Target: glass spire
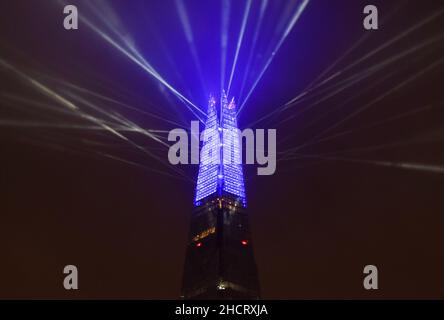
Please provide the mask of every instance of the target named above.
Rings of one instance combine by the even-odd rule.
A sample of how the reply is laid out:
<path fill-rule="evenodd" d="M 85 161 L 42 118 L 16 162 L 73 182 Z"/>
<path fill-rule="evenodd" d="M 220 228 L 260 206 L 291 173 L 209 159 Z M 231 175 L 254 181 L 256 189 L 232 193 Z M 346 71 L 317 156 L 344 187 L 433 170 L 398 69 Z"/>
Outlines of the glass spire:
<path fill-rule="evenodd" d="M 215 194 L 220 195 L 224 192 L 230 194 L 239 199 L 244 207 L 246 207 L 246 199 L 242 163 L 242 155 L 240 133 L 237 127 L 236 112 L 236 106 L 233 98 L 229 103 L 225 92 L 223 92 L 220 100 L 221 106 L 221 118 L 218 119 L 216 108 L 216 102 L 214 98 L 210 96 L 207 115 L 207 119 L 202 137 L 203 142 L 202 145 L 200 163 L 196 191 L 195 204 L 200 205 L 201 200 L 211 195 Z"/>

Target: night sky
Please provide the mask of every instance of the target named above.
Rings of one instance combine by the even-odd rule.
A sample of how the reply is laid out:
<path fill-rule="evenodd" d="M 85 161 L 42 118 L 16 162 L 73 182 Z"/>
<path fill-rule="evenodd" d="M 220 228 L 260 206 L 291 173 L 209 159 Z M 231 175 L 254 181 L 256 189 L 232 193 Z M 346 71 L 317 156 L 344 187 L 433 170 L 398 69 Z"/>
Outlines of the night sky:
<path fill-rule="evenodd" d="M 165 131 L 181 126 L 187 130 L 194 114 L 164 85 L 93 30 L 85 20 L 118 41 L 122 47 L 130 45 L 173 87 L 205 112 L 209 93 L 218 95 L 221 85 L 221 26 L 224 1 L 184 0 L 193 40 L 192 50 L 175 1 L 67 1 L 77 6 L 80 14 L 79 29 L 68 31 L 63 28 L 63 5 L 58 1 L 1 1 L 0 5 L 0 298 L 114 298 L 177 299 L 179 294 L 197 171 L 197 165 L 171 166 L 167 160 L 168 148 L 140 132 L 119 130 L 131 143 L 75 112 L 37 88 L 30 78 L 80 107 L 82 114 L 115 124 L 123 118 L 138 128 Z M 444 5 L 442 1 L 371 1 L 379 10 L 379 30 L 367 31 L 362 27 L 363 9 L 369 1 L 339 0 L 329 1 L 311 0 L 270 63 L 239 115 L 239 127 L 277 129 L 278 168 L 273 176 L 256 176 L 256 166 L 246 166 L 246 186 L 254 249 L 263 299 L 327 298 L 444 298 L 444 97 L 442 76 L 444 72 Z M 256 43 L 252 45 L 262 2 L 252 2 L 230 92 L 239 102 L 244 100 L 302 1 L 272 1 L 268 4 Z M 230 74 L 247 0 L 230 1 L 225 88 Z M 379 267 L 379 290 L 363 290 L 363 267 L 371 263 Z M 79 291 L 63 289 L 63 268 L 70 263 L 79 268 Z M 282 105 L 305 92 L 292 106 L 283 111 Z M 167 133 L 158 132 L 160 139 L 168 144 Z"/>

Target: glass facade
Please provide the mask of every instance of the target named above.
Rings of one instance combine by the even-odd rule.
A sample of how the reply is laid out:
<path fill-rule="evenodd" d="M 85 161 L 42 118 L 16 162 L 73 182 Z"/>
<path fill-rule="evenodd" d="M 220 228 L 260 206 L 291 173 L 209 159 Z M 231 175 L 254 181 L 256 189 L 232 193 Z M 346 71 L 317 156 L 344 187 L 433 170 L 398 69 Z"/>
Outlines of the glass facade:
<path fill-rule="evenodd" d="M 216 111 L 216 100 L 212 97 L 210 98 L 205 129 L 202 135 L 203 141 L 201 152 L 200 164 L 196 189 L 195 205 L 199 205 L 202 199 L 214 194 L 221 195 L 223 191 L 236 197 L 246 208 L 246 198 L 242 164 L 242 153 L 240 137 L 240 133 L 237 126 L 236 113 L 236 106 L 233 98 L 230 103 L 224 91 L 220 99 L 221 107 L 221 114 L 219 120 Z"/>

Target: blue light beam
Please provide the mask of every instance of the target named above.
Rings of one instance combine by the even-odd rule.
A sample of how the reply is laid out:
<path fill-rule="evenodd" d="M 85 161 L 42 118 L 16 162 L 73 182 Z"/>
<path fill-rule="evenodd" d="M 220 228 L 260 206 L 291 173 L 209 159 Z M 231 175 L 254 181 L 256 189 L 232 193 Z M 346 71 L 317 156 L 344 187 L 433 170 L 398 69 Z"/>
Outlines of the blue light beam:
<path fill-rule="evenodd" d="M 298 20 L 309 2 L 309 0 L 304 0 L 297 9 L 296 13 L 295 13 L 285 31 L 283 35 L 279 41 L 265 65 L 262 69 L 259 75 L 255 81 L 253 85 L 249 91 L 246 97 L 237 111 L 237 116 L 241 112 L 249 98 L 253 92 L 266 71 L 273 60 L 274 57 L 280 48 Z"/>

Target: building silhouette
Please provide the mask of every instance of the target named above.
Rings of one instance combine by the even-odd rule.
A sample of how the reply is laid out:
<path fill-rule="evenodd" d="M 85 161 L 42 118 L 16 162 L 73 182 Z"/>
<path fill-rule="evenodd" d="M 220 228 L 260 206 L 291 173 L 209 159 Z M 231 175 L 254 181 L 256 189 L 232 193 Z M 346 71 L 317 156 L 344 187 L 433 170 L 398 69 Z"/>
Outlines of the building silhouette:
<path fill-rule="evenodd" d="M 253 252 L 252 241 L 250 232 L 242 164 L 242 154 L 240 137 L 237 127 L 235 100 L 228 101 L 226 94 L 222 92 L 220 103 L 220 118 L 217 114 L 217 104 L 214 98 L 210 97 L 205 129 L 202 135 L 203 139 L 195 199 L 188 242 L 184 269 L 182 289 L 182 297 L 186 299 L 258 299 L 260 295 L 258 276 Z"/>

